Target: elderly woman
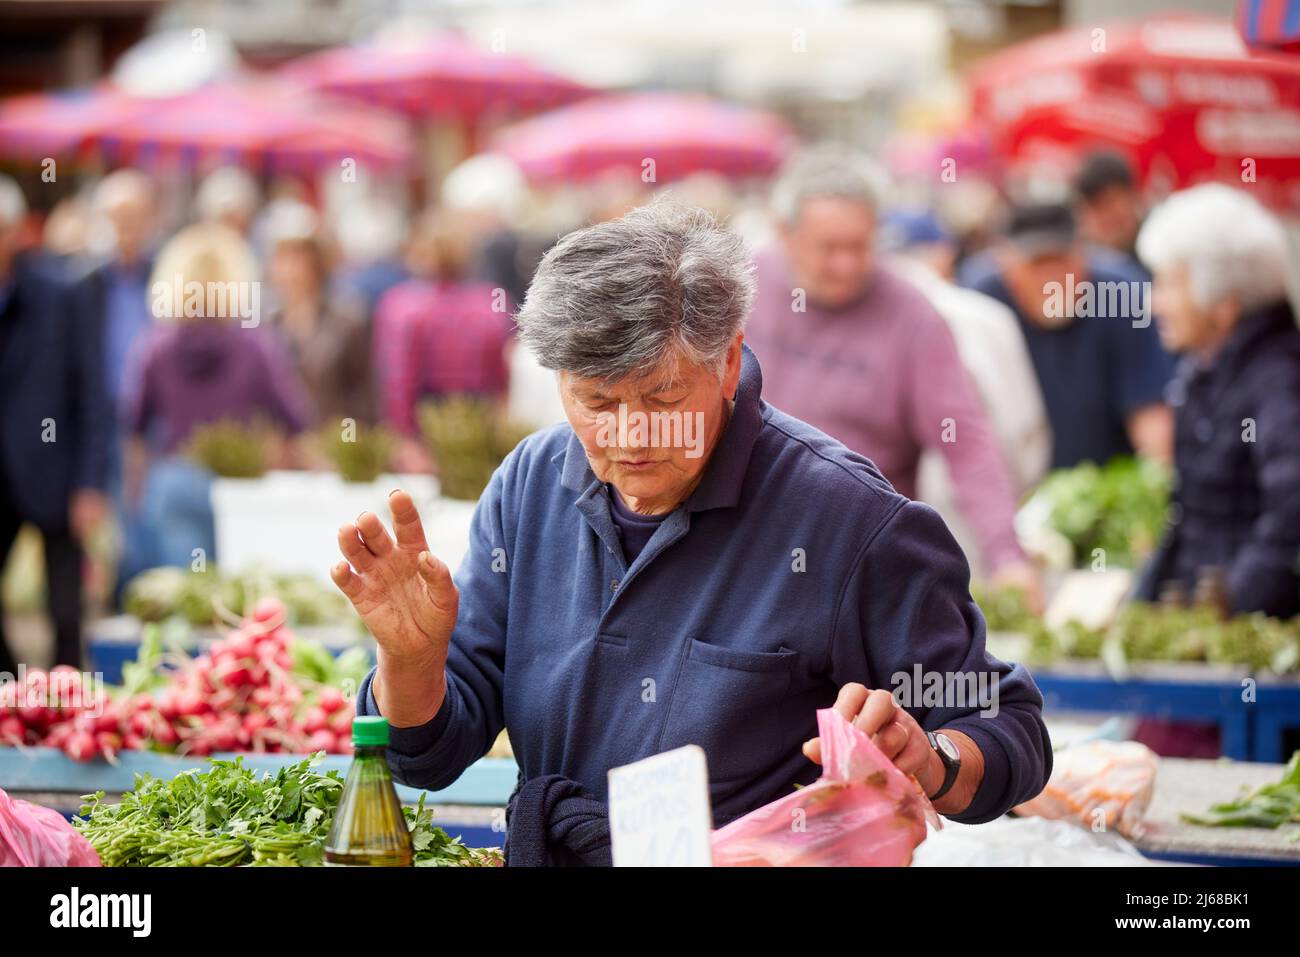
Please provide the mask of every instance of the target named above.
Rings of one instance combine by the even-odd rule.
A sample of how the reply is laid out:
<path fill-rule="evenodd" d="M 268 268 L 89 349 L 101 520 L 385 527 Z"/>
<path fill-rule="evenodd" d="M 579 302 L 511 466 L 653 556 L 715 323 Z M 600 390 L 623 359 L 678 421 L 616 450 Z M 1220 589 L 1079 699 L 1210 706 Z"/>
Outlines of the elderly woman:
<path fill-rule="evenodd" d="M 1169 586 L 1191 596 L 1203 571 L 1214 568 L 1226 587 L 1226 612 L 1262 612 L 1282 618 L 1300 613 L 1300 331 L 1287 298 L 1288 245 L 1281 225 L 1248 194 L 1212 183 L 1176 194 L 1154 211 L 1138 236 L 1138 253 L 1155 274 L 1155 311 L 1165 346 L 1185 356 L 1171 389 L 1175 415 L 1175 466 L 1177 473 L 1173 521 L 1140 586 L 1140 596 L 1155 600 Z"/>
<path fill-rule="evenodd" d="M 1052 763 L 1039 694 L 1027 673 L 986 654 L 982 616 L 968 593 L 968 564 L 935 512 L 896 493 L 867 459 L 762 401 L 759 361 L 742 343 L 754 283 L 743 243 L 701 211 L 658 203 L 565 236 L 543 259 L 518 319 L 523 341 L 557 377 L 568 422 L 528 437 L 501 465 L 477 507 L 469 551 L 454 579 L 428 548 L 410 497 L 397 490 L 390 497 L 393 537 L 372 512 L 339 529 L 343 557 L 331 573 L 377 639 L 378 663 L 359 691 L 359 713 L 386 715 L 393 730 L 388 758 L 400 780 L 430 789 L 447 787 L 509 727 L 524 782 L 557 776 L 603 800 L 608 769 L 693 742 L 707 753 L 713 813 L 719 826 L 818 777 L 815 710 L 834 705 L 930 794 L 941 812 L 965 822 L 988 822 L 1042 789 Z M 890 694 L 915 668 L 959 683 L 970 675 L 988 683 L 994 704 L 913 699 Z M 657 413 L 677 416 L 681 430 L 639 430 L 636 424 Z"/>

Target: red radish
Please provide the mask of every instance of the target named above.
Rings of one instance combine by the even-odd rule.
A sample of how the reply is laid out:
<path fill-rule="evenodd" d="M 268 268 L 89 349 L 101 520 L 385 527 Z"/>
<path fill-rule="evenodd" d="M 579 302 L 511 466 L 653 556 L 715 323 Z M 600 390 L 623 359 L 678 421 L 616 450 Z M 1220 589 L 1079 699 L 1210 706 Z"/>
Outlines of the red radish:
<path fill-rule="evenodd" d="M 327 730 L 323 729 L 311 733 L 308 742 L 308 750 L 312 752 L 319 751 L 324 751 L 327 753 L 333 753 L 337 747 L 337 740 L 334 734 Z"/>
<path fill-rule="evenodd" d="M 311 735 L 328 728 L 328 718 L 324 709 L 319 706 L 315 706 L 307 709 L 303 716 L 302 727 L 305 732 Z"/>
<path fill-rule="evenodd" d="M 209 710 L 207 703 L 199 694 L 190 691 L 182 693 L 177 704 L 177 712 L 179 716 L 184 717 L 201 715 Z"/>
<path fill-rule="evenodd" d="M 257 706 L 263 708 L 267 707 L 274 703 L 277 699 L 277 695 L 273 689 L 265 687 L 260 687 L 253 691 L 251 698 L 252 703 Z"/>
<path fill-rule="evenodd" d="M 256 640 L 254 636 L 245 631 L 237 631 L 230 636 L 227 646 L 230 652 L 237 658 L 249 658 L 255 654 L 256 646 Z"/>
<path fill-rule="evenodd" d="M 319 706 L 328 714 L 332 714 L 342 708 L 347 703 L 343 695 L 338 689 L 327 687 L 320 692 L 318 699 Z"/>
<path fill-rule="evenodd" d="M 94 718 L 94 731 L 99 732 L 116 732 L 123 722 L 123 714 L 119 705 L 110 701 L 99 715 Z"/>
<path fill-rule="evenodd" d="M 123 747 L 127 750 L 147 750 L 149 743 L 147 738 L 129 732 L 123 736 Z"/>
<path fill-rule="evenodd" d="M 345 708 L 332 715 L 329 720 L 330 729 L 334 731 L 340 737 L 351 737 L 352 722 L 354 716 L 351 709 Z"/>
<path fill-rule="evenodd" d="M 259 600 L 254 606 L 252 616 L 255 621 L 264 623 L 283 616 L 285 612 L 285 605 L 277 598 L 268 596 Z"/>
<path fill-rule="evenodd" d="M 171 721 L 178 717 L 179 713 L 178 704 L 178 697 L 173 687 L 164 692 L 164 693 L 158 704 L 158 711 L 165 720 Z"/>
<path fill-rule="evenodd" d="M 243 721 L 243 728 L 251 735 L 255 735 L 266 728 L 270 723 L 266 714 L 257 712 L 253 712 L 244 716 Z"/>
<path fill-rule="evenodd" d="M 22 721 L 15 716 L 0 717 L 0 741 L 10 745 L 20 744 L 24 741 L 26 730 Z"/>
<path fill-rule="evenodd" d="M 51 721 L 53 711 L 39 705 L 24 705 L 17 708 L 18 716 L 26 726 L 39 730 L 44 729 Z"/>
<path fill-rule="evenodd" d="M 170 723 L 160 719 L 153 727 L 149 737 L 160 745 L 169 746 L 173 745 L 178 741 L 178 736 L 176 730 Z"/>
<path fill-rule="evenodd" d="M 96 743 L 94 738 L 89 732 L 77 730 L 73 732 L 63 744 L 64 753 L 74 761 L 83 762 L 90 760 L 95 754 Z"/>

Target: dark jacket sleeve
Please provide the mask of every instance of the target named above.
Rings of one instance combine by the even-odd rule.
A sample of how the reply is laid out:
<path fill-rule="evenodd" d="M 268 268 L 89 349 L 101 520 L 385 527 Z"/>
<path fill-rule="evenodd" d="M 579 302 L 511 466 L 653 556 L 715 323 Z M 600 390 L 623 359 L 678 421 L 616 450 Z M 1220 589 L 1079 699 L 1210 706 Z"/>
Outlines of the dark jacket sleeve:
<path fill-rule="evenodd" d="M 1025 667 L 1004 663 L 986 653 L 984 617 L 969 594 L 969 569 L 963 553 L 937 513 L 923 504 L 907 501 L 869 537 L 847 582 L 839 606 L 830 657 L 832 679 L 837 686 L 856 681 L 894 692 L 925 730 L 953 729 L 969 736 L 982 751 L 985 767 L 982 781 L 968 809 L 950 817 L 965 824 L 991 821 L 1040 792 L 1051 774 L 1051 743 L 1042 718 L 1042 697 Z M 939 675 L 949 692 L 936 699 L 925 694 L 924 687 L 931 674 Z"/>
<path fill-rule="evenodd" d="M 437 715 L 421 726 L 391 729 L 387 758 L 397 781 L 411 786 L 437 791 L 452 784 L 465 770 L 489 750 L 504 726 L 503 690 L 510 553 L 506 552 L 504 565 L 492 551 L 506 548 L 501 517 L 503 477 L 514 460 L 513 455 L 498 469 L 478 505 L 471 524 L 470 547 L 454 578 L 459 591 L 459 617 L 452 636 L 446 670 L 446 698 Z M 358 692 L 357 714 L 380 715 L 370 687 L 374 673 L 370 671 Z"/>
<path fill-rule="evenodd" d="M 1228 590 L 1233 611 L 1261 611 L 1273 615 L 1290 615 L 1296 604 L 1297 569 L 1300 558 L 1300 364 L 1286 361 L 1280 356 L 1271 369 L 1251 383 L 1259 398 L 1254 442 L 1250 449 L 1255 460 L 1261 507 L 1248 538 L 1236 554 L 1228 573 Z"/>
<path fill-rule="evenodd" d="M 71 380 L 75 395 L 74 405 L 76 420 L 73 468 L 73 488 L 106 490 L 108 485 L 109 445 L 112 437 L 114 412 L 105 381 L 104 339 L 105 333 L 102 303 L 96 293 L 98 286 L 94 273 L 64 289 L 61 295 L 65 304 L 70 360 L 73 364 Z"/>

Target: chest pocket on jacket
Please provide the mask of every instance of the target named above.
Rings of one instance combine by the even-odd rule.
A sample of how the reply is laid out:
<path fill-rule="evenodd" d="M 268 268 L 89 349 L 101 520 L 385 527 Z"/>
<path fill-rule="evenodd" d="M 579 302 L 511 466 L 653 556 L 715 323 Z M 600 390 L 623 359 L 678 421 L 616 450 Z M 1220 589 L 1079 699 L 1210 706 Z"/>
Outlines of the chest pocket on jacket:
<path fill-rule="evenodd" d="M 732 782 L 756 777 L 782 758 L 791 745 L 781 723 L 780 707 L 790 688 L 791 678 L 799 653 L 782 646 L 778 652 L 758 652 L 711 645 L 691 638 L 687 646 L 663 730 L 659 751 L 696 743 L 706 751 L 710 779 L 715 782 Z"/>

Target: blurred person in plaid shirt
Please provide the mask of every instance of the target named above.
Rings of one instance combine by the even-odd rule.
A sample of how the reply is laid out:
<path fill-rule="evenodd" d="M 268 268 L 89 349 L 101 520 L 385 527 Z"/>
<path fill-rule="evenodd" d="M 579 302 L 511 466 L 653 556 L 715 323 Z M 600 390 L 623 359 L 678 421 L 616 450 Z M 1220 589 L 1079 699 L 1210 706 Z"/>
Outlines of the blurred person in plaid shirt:
<path fill-rule="evenodd" d="M 417 406 L 424 398 L 465 395 L 504 401 L 508 386 L 507 346 L 511 337 L 511 299 L 505 289 L 467 278 L 475 240 L 461 213 L 437 208 L 426 211 L 415 225 L 407 250 L 407 265 L 414 277 L 387 291 L 376 305 L 373 334 L 373 353 L 380 418 L 402 437 L 394 464 L 398 471 L 429 471 L 432 465 L 419 434 Z"/>

